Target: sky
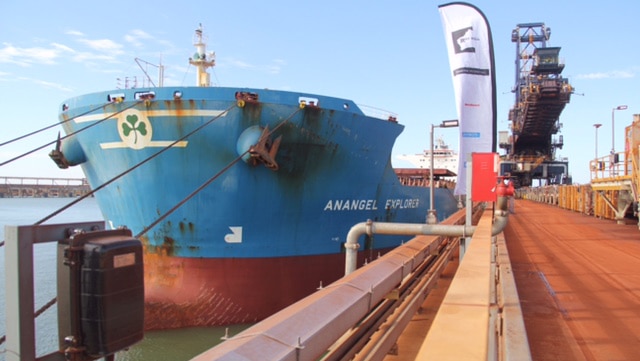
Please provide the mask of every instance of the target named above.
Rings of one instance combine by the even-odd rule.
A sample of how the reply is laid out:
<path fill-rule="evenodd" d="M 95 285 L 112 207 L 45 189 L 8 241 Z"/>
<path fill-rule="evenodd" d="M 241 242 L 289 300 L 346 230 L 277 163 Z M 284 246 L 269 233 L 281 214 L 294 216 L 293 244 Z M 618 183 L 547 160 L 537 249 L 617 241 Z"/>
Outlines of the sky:
<path fill-rule="evenodd" d="M 452 81 L 442 24 L 437 7 L 446 1 L 343 1 L 325 0 L 316 2 L 282 1 L 211 1 L 159 4 L 155 2 L 4 0 L 0 4 L 0 143 L 56 123 L 61 106 L 65 99 L 88 93 L 124 87 L 124 78 L 137 77 L 140 87 L 144 76 L 134 58 L 165 66 L 165 85 L 188 86 L 195 84 L 195 69 L 188 66 L 188 58 L 193 55 L 193 31 L 202 23 L 208 42 L 208 50 L 215 51 L 217 65 L 212 72 L 212 82 L 218 86 L 264 88 L 314 93 L 350 99 L 359 104 L 396 113 L 405 130 L 397 139 L 392 155 L 393 166 L 405 167 L 410 165 L 397 159 L 397 155 L 419 153 L 429 146 L 430 125 L 457 118 Z M 636 25 L 640 2 L 619 0 L 601 1 L 557 0 L 518 1 L 469 0 L 487 16 L 493 37 L 496 67 L 498 130 L 508 130 L 508 112 L 514 102 L 516 46 L 511 41 L 511 31 L 520 23 L 544 22 L 551 30 L 550 46 L 560 46 L 565 66 L 563 74 L 576 90 L 560 117 L 564 146 L 556 155 L 567 158 L 574 183 L 589 183 L 589 161 L 595 157 L 596 122 L 603 125 L 597 131 L 599 157 L 611 151 L 613 134 L 616 151 L 624 148 L 624 129 L 640 111 L 640 42 Z M 48 157 L 53 144 L 0 168 L 0 176 L 48 177 L 83 178 L 80 167 L 60 171 Z M 55 127 L 35 136 L 0 147 L 0 163 L 55 140 L 60 127 Z M 436 134 L 457 150 L 458 136 L 456 128 L 436 129 Z M 628 105 L 628 110 L 611 111 L 619 105 Z M 147 68 L 156 81 L 154 66 Z"/>

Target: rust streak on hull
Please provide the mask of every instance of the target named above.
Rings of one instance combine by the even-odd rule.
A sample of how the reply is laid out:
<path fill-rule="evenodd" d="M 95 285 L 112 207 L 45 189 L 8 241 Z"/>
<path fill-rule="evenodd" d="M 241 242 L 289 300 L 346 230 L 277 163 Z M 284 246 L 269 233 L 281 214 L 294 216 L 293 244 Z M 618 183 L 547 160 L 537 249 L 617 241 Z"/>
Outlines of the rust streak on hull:
<path fill-rule="evenodd" d="M 344 254 L 339 254 L 297 257 L 234 259 L 212 259 L 169 257 L 165 255 L 145 254 L 145 330 L 170 329 L 188 327 L 254 323 L 267 317 L 279 310 L 312 293 L 321 285 L 327 285 L 341 277 L 344 271 Z M 359 258 L 361 265 L 367 252 L 362 252 Z"/>

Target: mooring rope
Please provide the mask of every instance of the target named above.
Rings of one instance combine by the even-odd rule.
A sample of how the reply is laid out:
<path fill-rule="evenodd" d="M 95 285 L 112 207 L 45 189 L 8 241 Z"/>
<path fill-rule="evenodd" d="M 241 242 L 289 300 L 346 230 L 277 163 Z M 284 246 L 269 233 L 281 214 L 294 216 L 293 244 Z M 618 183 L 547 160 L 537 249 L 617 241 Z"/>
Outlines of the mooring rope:
<path fill-rule="evenodd" d="M 22 158 L 37 151 L 70 137 L 97 125 L 126 110 L 135 106 L 145 101 L 141 100 L 110 115 L 98 121 L 76 131 L 66 135 L 51 142 L 45 144 L 32 150 L 15 157 L 1 163 L 0 162 L 0 166 L 3 166 L 14 161 Z"/>
<path fill-rule="evenodd" d="M 52 128 L 56 126 L 64 124 L 79 117 L 89 114 L 103 107 L 110 103 L 106 103 L 97 107 L 67 119 L 61 122 L 57 122 L 45 127 L 31 132 L 10 140 L 0 143 L 0 147 L 7 145 L 14 142 L 36 134 L 41 132 Z"/>

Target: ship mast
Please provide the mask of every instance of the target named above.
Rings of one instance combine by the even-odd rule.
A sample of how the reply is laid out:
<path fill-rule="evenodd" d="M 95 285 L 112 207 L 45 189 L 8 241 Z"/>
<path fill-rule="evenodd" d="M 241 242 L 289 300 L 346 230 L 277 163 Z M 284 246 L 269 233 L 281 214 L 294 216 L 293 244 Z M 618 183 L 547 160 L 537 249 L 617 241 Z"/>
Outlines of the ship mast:
<path fill-rule="evenodd" d="M 194 46 L 197 48 L 193 58 L 189 58 L 189 63 L 197 68 L 196 81 L 197 81 L 196 85 L 202 87 L 206 87 L 210 86 L 210 75 L 207 71 L 208 68 L 215 66 L 215 52 L 206 53 L 206 44 L 203 39 L 202 25 L 200 24 L 199 28 L 195 30 L 195 39 Z"/>

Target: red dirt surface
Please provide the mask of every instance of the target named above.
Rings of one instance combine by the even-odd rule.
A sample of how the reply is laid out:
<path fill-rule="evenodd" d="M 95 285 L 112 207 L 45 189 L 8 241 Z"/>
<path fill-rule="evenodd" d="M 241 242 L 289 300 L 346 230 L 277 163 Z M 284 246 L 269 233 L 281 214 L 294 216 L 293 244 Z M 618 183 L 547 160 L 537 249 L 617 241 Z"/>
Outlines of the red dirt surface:
<path fill-rule="evenodd" d="M 552 206 L 519 199 L 516 203 L 516 214 L 510 216 L 508 224 L 504 232 L 519 295 L 533 360 L 640 360 L 640 231 L 635 221 L 629 220 L 627 225 L 617 225 L 614 221 L 602 220 Z"/>

